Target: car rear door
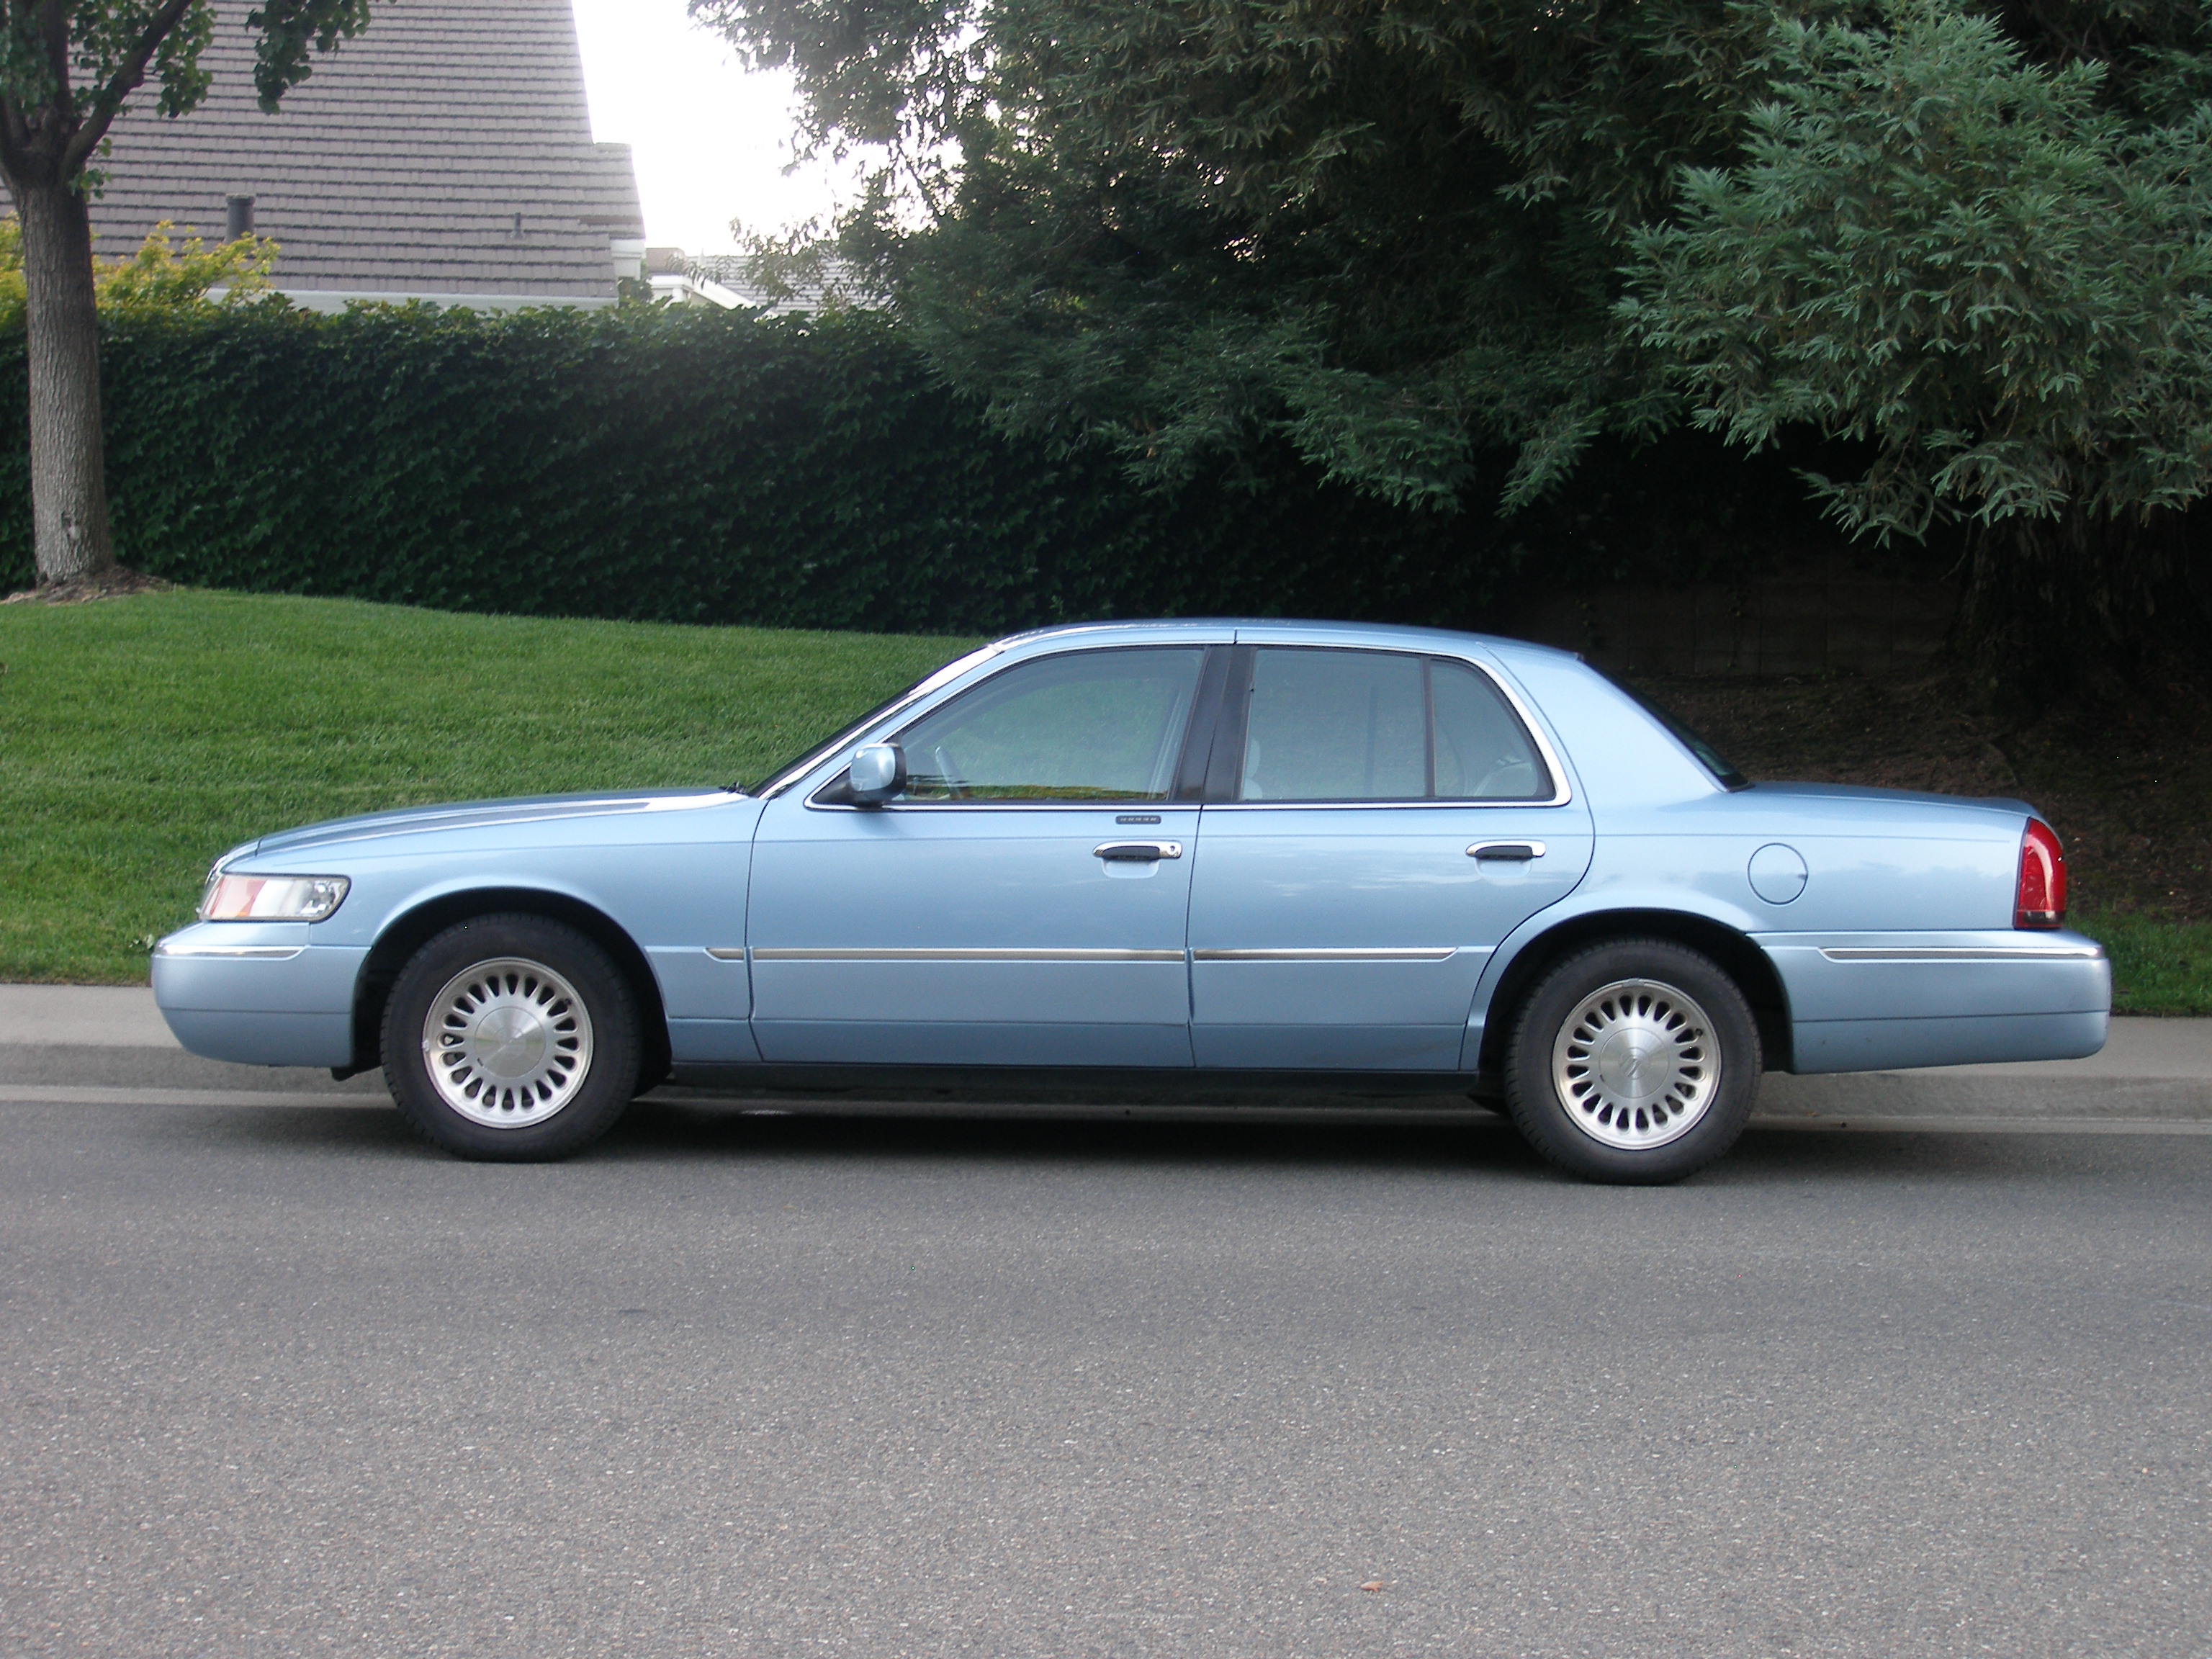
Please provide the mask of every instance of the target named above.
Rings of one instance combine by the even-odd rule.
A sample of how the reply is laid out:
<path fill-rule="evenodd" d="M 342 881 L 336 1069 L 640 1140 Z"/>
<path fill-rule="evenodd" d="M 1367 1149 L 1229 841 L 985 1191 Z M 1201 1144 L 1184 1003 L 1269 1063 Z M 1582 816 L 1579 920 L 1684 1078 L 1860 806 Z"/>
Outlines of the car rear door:
<path fill-rule="evenodd" d="M 1459 659 L 1408 652 L 1281 645 L 1237 647 L 1209 778 L 1193 882 L 1191 928 L 1194 1059 L 1200 1067 L 1456 1070 L 1476 984 L 1491 952 L 1521 921 L 1571 891 L 1590 862 L 1591 823 L 1557 763 L 1500 682 L 1485 668 Z"/>

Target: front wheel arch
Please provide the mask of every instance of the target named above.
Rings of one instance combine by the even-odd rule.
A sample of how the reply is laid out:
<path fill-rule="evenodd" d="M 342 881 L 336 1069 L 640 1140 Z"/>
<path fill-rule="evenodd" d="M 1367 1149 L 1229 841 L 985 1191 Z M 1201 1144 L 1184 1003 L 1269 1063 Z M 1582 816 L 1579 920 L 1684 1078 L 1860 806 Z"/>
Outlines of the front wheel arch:
<path fill-rule="evenodd" d="M 1501 1085 L 1507 1045 L 1522 1005 L 1556 963 L 1586 946 L 1615 938 L 1657 938 L 1678 943 L 1708 957 L 1729 974 L 1752 1007 L 1767 1069 L 1788 1072 L 1793 1067 L 1792 1024 L 1786 991 L 1770 959 L 1750 938 L 1726 924 L 1686 912 L 1638 909 L 1590 913 L 1568 919 L 1527 942 L 1507 965 L 1488 1002 L 1476 1067 L 1479 1077 Z"/>
<path fill-rule="evenodd" d="M 404 965 L 424 944 L 458 922 L 491 914 L 536 915 L 571 926 L 606 951 L 623 975 L 638 1007 L 643 1048 L 639 1089 L 649 1089 L 667 1078 L 672 1062 L 666 1014 L 658 982 L 642 951 L 619 924 L 599 908 L 567 895 L 536 889 L 486 888 L 438 896 L 392 919 L 376 940 L 357 975 L 352 1011 L 352 1058 L 347 1074 L 371 1070 L 381 1064 L 380 1043 L 386 1008 L 393 985 Z"/>

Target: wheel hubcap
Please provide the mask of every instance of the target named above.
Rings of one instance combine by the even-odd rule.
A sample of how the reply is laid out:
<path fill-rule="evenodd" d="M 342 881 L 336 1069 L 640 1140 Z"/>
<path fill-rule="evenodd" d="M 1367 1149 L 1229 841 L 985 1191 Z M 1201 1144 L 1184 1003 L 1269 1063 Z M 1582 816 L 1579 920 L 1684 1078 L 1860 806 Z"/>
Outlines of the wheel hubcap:
<path fill-rule="evenodd" d="M 428 1078 L 445 1104 L 471 1122 L 495 1128 L 522 1128 L 543 1121 L 570 1103 L 589 1073 L 592 1048 L 592 1025 L 583 1000 L 567 981 L 544 964 L 516 957 L 478 963 L 452 979 L 433 1000 L 424 1023 L 422 1047 Z"/>
<path fill-rule="evenodd" d="M 1705 1011 L 1680 989 L 1656 981 L 1638 979 L 1612 983 L 1589 994 L 1564 1023 L 1554 1045 L 1553 1075 L 1559 1097 L 1579 1129 L 1606 1146 L 1634 1151 L 1662 1146 L 1686 1133 L 1709 1110 L 1720 1083 L 1721 1058 Z"/>

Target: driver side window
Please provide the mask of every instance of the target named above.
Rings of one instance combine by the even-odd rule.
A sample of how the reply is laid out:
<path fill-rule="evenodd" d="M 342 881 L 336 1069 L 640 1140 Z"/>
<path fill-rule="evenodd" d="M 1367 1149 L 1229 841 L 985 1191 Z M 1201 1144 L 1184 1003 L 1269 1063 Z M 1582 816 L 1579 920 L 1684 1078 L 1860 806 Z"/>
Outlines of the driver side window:
<path fill-rule="evenodd" d="M 1068 653 L 1016 665 L 924 716 L 897 735 L 908 769 L 908 784 L 896 799 L 902 802 L 1160 801 L 1169 798 L 1204 657 L 1203 647 L 1134 647 Z"/>

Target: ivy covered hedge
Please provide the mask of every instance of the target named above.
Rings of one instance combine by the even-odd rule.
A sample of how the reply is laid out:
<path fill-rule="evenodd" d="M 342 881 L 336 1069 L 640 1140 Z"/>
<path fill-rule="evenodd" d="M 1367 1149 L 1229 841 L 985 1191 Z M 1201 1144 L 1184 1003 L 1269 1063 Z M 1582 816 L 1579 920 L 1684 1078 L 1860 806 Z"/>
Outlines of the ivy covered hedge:
<path fill-rule="evenodd" d="M 1169 497 L 1137 493 L 1108 459 L 1014 444 L 990 432 L 873 316 L 774 320 L 702 310 L 539 311 L 499 317 L 383 307 L 332 316 L 256 307 L 106 322 L 103 351 L 110 490 L 118 556 L 131 566 L 193 585 L 364 598 L 456 610 L 920 632 L 990 632 L 1069 617 L 1239 612 L 1474 623 L 1533 537 L 1545 564 L 1580 536 L 1590 553 L 1589 499 L 1510 525 L 1480 509 L 1450 517 L 1402 512 L 1320 483 L 1288 460 L 1260 480 L 1204 479 Z M 0 336 L 0 582 L 13 589 L 32 580 L 21 338 Z"/>

